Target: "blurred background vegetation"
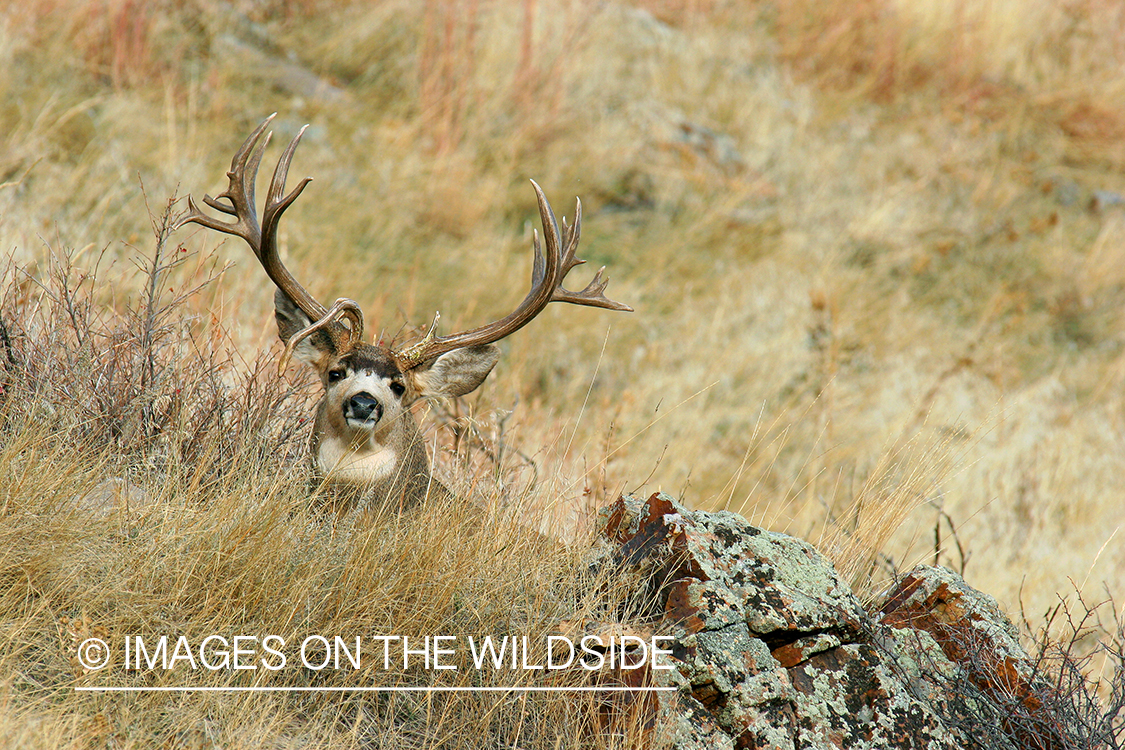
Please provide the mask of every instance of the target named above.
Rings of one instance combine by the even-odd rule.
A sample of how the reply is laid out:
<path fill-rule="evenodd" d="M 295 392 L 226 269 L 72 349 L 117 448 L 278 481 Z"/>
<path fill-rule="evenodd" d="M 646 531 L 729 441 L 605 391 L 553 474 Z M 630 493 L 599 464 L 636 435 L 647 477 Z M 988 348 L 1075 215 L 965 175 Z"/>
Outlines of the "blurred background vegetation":
<path fill-rule="evenodd" d="M 388 337 L 441 311 L 444 330 L 475 325 L 511 310 L 526 290 L 535 212 L 529 177 L 542 184 L 558 213 L 572 216 L 575 194 L 585 206 L 581 257 L 608 267 L 609 295 L 637 308 L 631 316 L 556 305 L 510 341 L 495 373 L 473 401 L 476 417 L 558 482 L 558 500 L 585 508 L 625 492 L 663 489 L 700 508 L 731 508 L 754 522 L 814 540 L 858 581 L 925 560 L 950 565 L 1009 609 L 1036 616 L 1076 589 L 1094 600 L 1125 586 L 1125 222 L 1125 6 L 1112 0 L 772 0 L 424 0 L 153 0 L 26 0 L 0 9 L 0 247 L 19 264 L 42 267 L 68 249 L 78 267 L 99 261 L 97 296 L 109 308 L 124 309 L 144 286 L 131 261 L 151 243 L 150 218 L 170 195 L 221 191 L 232 152 L 273 111 L 278 142 L 311 123 L 290 175 L 315 177 L 281 226 L 289 266 L 322 301 L 353 296 Z M 231 265 L 187 305 L 192 335 L 220 339 L 247 362 L 276 344 L 271 288 L 243 245 L 205 232 L 183 229 L 175 238 L 195 254 L 185 274 Z"/>

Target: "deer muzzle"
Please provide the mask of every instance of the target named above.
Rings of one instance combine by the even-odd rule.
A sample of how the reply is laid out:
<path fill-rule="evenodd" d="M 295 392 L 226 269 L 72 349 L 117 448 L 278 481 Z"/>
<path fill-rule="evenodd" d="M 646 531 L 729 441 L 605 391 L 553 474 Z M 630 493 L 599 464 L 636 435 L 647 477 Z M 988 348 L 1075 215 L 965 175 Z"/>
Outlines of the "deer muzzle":
<path fill-rule="evenodd" d="M 344 403 L 344 416 L 350 422 L 358 422 L 365 423 L 369 426 L 375 424 L 381 419 L 383 410 L 382 404 L 369 394 L 365 393 L 355 394 Z"/>

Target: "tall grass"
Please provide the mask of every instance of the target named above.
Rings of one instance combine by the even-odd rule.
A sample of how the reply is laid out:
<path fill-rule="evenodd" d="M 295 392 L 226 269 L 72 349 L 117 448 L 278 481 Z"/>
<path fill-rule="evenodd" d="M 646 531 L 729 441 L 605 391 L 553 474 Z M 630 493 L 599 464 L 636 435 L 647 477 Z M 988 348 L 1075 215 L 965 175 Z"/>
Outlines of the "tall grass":
<path fill-rule="evenodd" d="M 73 692 L 80 686 L 309 687 L 499 687 L 539 681 L 554 686 L 613 678 L 605 674 L 473 670 L 462 648 L 459 671 L 448 673 L 413 665 L 386 668 L 369 652 L 362 669 L 265 671 L 122 669 L 121 650 L 127 635 L 183 637 L 196 646 L 212 635 L 274 634 L 295 645 L 311 634 L 365 639 L 391 634 L 421 641 L 427 636 L 527 638 L 533 645 L 529 663 L 541 662 L 543 640 L 570 621 L 615 619 L 613 582 L 593 579 L 582 559 L 582 544 L 569 548 L 527 528 L 542 502 L 521 492 L 498 493 L 503 481 L 471 486 L 471 473 L 461 473 L 464 495 L 403 515 L 384 510 L 359 519 L 338 516 L 307 468 L 309 388 L 287 386 L 264 361 L 240 361 L 216 318 L 192 315 L 192 301 L 217 281 L 215 267 L 168 240 L 171 205 L 154 222 L 155 250 L 135 259 L 137 295 L 116 302 L 100 281 L 105 255 L 79 258 L 59 247 L 39 269 L 10 265 L 1 309 L 4 374 L 0 458 L 0 594 L 3 735 L 22 747 L 97 746 L 214 743 L 236 748 L 297 741 L 329 747 L 479 747 L 483 744 L 530 747 L 634 746 L 639 728 L 586 694 L 400 693 L 368 698 L 364 693 L 262 694 L 185 701 L 174 693 L 106 694 Z M 89 637 L 99 637 L 116 649 L 115 669 L 93 673 L 80 662 L 77 648 Z"/>

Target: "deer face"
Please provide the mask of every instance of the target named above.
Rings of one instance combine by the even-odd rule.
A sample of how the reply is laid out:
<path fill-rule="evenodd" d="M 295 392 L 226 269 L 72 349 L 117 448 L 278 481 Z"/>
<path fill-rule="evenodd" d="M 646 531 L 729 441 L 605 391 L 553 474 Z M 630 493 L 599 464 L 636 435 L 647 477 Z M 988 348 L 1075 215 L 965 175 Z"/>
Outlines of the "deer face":
<path fill-rule="evenodd" d="M 341 353 L 330 336 L 319 331 L 302 339 L 293 350 L 294 356 L 317 372 L 324 387 L 324 396 L 318 416 L 317 433 L 322 449 L 332 452 L 339 450 L 363 453 L 377 453 L 391 449 L 398 457 L 405 453 L 407 439 L 415 435 L 413 418 L 408 414 L 409 406 L 420 398 L 461 396 L 473 391 L 484 381 L 498 360 L 499 348 L 492 344 L 454 350 L 404 372 L 390 348 L 361 344 Z M 275 313 L 280 339 L 287 344 L 291 337 L 311 325 L 311 321 L 284 292 L 275 291 Z"/>
<path fill-rule="evenodd" d="M 355 350 L 341 357 L 330 353 L 313 364 L 321 378 L 325 391 L 325 416 L 332 433 L 346 438 L 348 443 L 358 446 L 369 440 L 382 442 L 396 421 L 403 418 L 408 407 L 405 380 L 388 351 L 368 345 L 362 345 Z"/>

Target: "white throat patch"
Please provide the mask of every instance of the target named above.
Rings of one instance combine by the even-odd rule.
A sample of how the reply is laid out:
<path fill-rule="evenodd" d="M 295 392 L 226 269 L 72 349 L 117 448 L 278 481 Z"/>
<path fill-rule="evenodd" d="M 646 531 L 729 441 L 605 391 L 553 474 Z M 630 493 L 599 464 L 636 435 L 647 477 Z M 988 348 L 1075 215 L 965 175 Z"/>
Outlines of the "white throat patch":
<path fill-rule="evenodd" d="M 366 484 L 384 480 L 393 476 L 398 467 L 398 455 L 392 447 L 384 447 L 375 451 L 363 450 L 357 451 L 338 438 L 324 438 L 320 444 L 317 459 L 319 469 L 327 476 L 337 480 L 355 484 Z"/>

